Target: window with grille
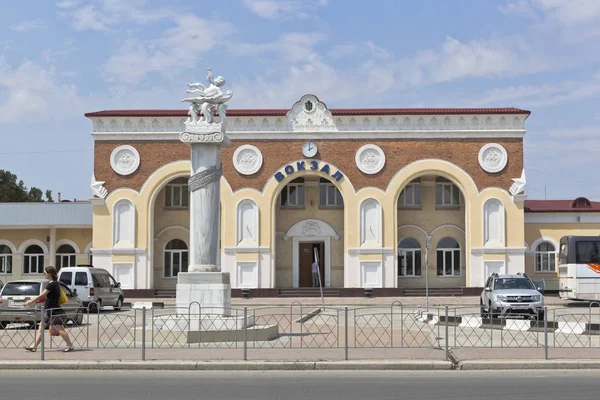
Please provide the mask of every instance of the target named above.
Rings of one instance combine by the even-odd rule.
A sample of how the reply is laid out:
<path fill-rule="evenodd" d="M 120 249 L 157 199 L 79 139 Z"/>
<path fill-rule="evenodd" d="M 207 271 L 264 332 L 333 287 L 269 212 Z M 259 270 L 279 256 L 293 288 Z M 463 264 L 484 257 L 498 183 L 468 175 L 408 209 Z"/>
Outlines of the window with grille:
<path fill-rule="evenodd" d="M 556 251 L 555 247 L 552 243 L 548 242 L 541 242 L 537 247 L 534 254 L 535 260 L 535 272 L 556 272 Z"/>
<path fill-rule="evenodd" d="M 398 203 L 398 207 L 408 207 L 406 208 L 415 207 L 421 207 L 421 183 L 418 181 L 414 181 L 406 185 L 406 186 L 402 191 L 399 198 Z"/>
<path fill-rule="evenodd" d="M 343 199 L 341 193 L 334 184 L 327 180 L 328 179 L 321 178 L 319 184 L 319 203 L 320 207 L 344 207 Z"/>
<path fill-rule="evenodd" d="M 43 250 L 40 246 L 36 245 L 31 245 L 26 248 L 24 253 L 23 260 L 23 274 L 43 274 L 44 270 L 44 255 Z"/>
<path fill-rule="evenodd" d="M 460 205 L 460 192 L 459 188 L 447 179 L 438 177 L 436 180 L 436 207 L 456 207 Z"/>
<path fill-rule="evenodd" d="M 178 239 L 174 239 L 167 243 L 164 252 L 164 277 L 169 278 L 177 277 L 179 272 L 188 272 L 189 256 L 188 248 L 185 242 Z"/>
<path fill-rule="evenodd" d="M 398 275 L 406 277 L 415 276 L 421 276 L 421 247 L 418 241 L 412 238 L 408 238 L 401 241 L 399 245 L 398 260 Z"/>
<path fill-rule="evenodd" d="M 12 274 L 12 252 L 10 248 L 6 245 L 0 245 L 0 274 Z"/>
<path fill-rule="evenodd" d="M 438 243 L 437 250 L 437 276 L 460 276 L 460 247 L 457 241 L 451 238 L 444 238 Z"/>
<path fill-rule="evenodd" d="M 65 267 L 72 267 L 76 266 L 76 256 L 74 248 L 67 244 L 63 244 L 57 249 L 55 267 L 59 270 Z"/>
<path fill-rule="evenodd" d="M 283 188 L 280 194 L 280 206 L 283 208 L 287 207 L 291 208 L 298 207 L 304 207 L 304 200 L 305 186 L 303 178 L 297 178 L 292 181 Z"/>
<path fill-rule="evenodd" d="M 177 178 L 167 184 L 165 188 L 165 207 L 174 208 L 189 208 L 189 201 L 188 178 Z"/>

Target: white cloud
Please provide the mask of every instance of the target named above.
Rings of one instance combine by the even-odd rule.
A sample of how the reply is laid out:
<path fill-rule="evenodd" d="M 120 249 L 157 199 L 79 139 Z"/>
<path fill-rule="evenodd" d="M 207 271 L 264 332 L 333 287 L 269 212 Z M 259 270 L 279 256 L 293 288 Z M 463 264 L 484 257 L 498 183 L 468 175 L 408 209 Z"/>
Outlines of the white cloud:
<path fill-rule="evenodd" d="M 243 5 L 256 15 L 268 19 L 276 19 L 291 16 L 299 18 L 305 18 L 309 16 L 311 10 L 315 10 L 319 7 L 327 5 L 328 1 L 326 0 L 247 0 L 243 0 Z"/>
<path fill-rule="evenodd" d="M 14 68 L 0 57 L 0 110 L 0 123 L 7 124 L 25 120 L 38 121 L 57 120 L 83 113 L 83 103 L 78 95 L 76 86 L 57 83 L 55 71 L 28 61 L 23 62 L 20 66 Z"/>
<path fill-rule="evenodd" d="M 10 29 L 19 32 L 25 32 L 37 29 L 44 29 L 48 27 L 48 25 L 44 22 L 40 20 L 28 20 L 30 21 L 25 21 L 18 24 L 9 26 Z"/>
<path fill-rule="evenodd" d="M 238 56 L 245 56 L 258 55 L 264 53 L 272 53 L 283 56 L 284 61 L 293 63 L 302 61 L 307 59 L 310 55 L 314 53 L 314 46 L 326 39 L 325 35 L 318 33 L 301 33 L 292 32 L 281 35 L 279 39 L 273 42 L 258 44 L 230 43 L 228 46 L 231 53 Z"/>
<path fill-rule="evenodd" d="M 341 58 L 353 56 L 364 56 L 382 59 L 392 59 L 393 55 L 388 51 L 377 45 L 371 41 L 365 41 L 358 43 L 350 43 L 335 45 L 329 53 L 329 56 L 336 58 Z"/>
<path fill-rule="evenodd" d="M 103 31 L 109 31 L 111 27 L 118 24 L 129 23 L 144 24 L 161 20 L 167 18 L 171 18 L 175 15 L 173 13 L 163 9 L 151 10 L 146 9 L 144 0 L 129 0 L 126 2 L 119 0 L 102 0 L 96 5 L 88 3 L 78 8 L 74 8 L 80 3 L 68 3 L 69 7 L 72 11 L 64 12 L 60 15 L 71 19 L 72 28 L 78 31 L 92 30 Z"/>
<path fill-rule="evenodd" d="M 76 31 L 92 30 L 97 30 L 99 31 L 108 30 L 108 25 L 110 21 L 105 15 L 96 9 L 94 5 L 88 5 L 75 10 L 69 14 L 73 17 L 72 26 Z"/>
<path fill-rule="evenodd" d="M 471 77 L 498 76 L 511 76 L 540 71 L 549 68 L 542 58 L 526 46 L 514 38 L 505 37 L 486 40 L 474 40 L 467 42 L 463 42 L 448 36 L 440 49 L 419 51 L 415 56 L 399 61 L 399 67 L 404 83 L 414 85 L 444 82 Z"/>
<path fill-rule="evenodd" d="M 175 26 L 163 32 L 158 39 L 151 41 L 144 41 L 137 39 L 127 40 L 121 47 L 118 52 L 109 58 L 102 68 L 108 81 L 127 83 L 137 83 L 150 72 L 168 72 L 172 73 L 184 69 L 192 68 L 196 66 L 202 53 L 214 48 L 224 32 L 231 32 L 234 28 L 231 24 L 224 22 L 218 22 L 223 31 L 213 29 L 215 22 L 206 20 L 192 15 L 185 15 L 174 19 Z"/>
<path fill-rule="evenodd" d="M 80 0 L 64 0 L 56 3 L 56 6 L 59 8 L 72 8 L 80 4 Z"/>

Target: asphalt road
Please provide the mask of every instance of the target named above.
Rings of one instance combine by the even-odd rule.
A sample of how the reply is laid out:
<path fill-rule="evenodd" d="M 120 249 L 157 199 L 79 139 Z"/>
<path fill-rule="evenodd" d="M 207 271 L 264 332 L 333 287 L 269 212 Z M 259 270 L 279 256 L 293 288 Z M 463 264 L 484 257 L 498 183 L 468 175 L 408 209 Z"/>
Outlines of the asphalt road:
<path fill-rule="evenodd" d="M 214 400 L 225 399 L 342 399 L 346 400 L 359 399 L 475 399 L 479 400 L 523 398 L 529 400 L 569 399 L 573 400 L 598 398 L 598 371 L 542 371 L 538 372 L 520 371 L 441 371 L 427 372 L 405 371 L 312 371 L 242 372 L 238 371 L 220 372 L 195 371 L 191 372 L 161 371 L 52 371 L 49 364 L 49 371 L 0 371 L 0 400 L 25 399 L 84 399 L 89 400 L 138 399 L 150 400 L 206 399 Z"/>

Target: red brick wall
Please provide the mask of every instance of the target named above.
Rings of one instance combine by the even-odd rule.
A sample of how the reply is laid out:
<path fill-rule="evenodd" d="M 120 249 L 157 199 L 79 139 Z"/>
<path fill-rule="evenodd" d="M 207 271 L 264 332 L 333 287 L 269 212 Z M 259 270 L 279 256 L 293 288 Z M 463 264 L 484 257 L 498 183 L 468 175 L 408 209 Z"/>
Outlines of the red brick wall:
<path fill-rule="evenodd" d="M 492 186 L 508 189 L 512 183 L 511 179 L 520 176 L 523 166 L 523 140 L 516 138 L 493 140 L 506 148 L 509 157 L 507 166 L 501 173 L 489 174 L 479 167 L 478 156 L 479 151 L 484 144 L 489 143 L 490 139 L 445 139 L 425 140 L 421 139 L 351 140 L 314 140 L 319 149 L 317 158 L 340 169 L 342 173 L 350 179 L 356 190 L 369 186 L 374 186 L 385 190 L 390 180 L 397 171 L 407 164 L 422 159 L 432 158 L 446 160 L 464 169 L 474 180 L 479 190 Z M 139 190 L 148 177 L 158 168 L 172 161 L 190 159 L 190 150 L 188 145 L 175 141 L 136 141 L 132 142 L 112 141 L 95 141 L 94 171 L 97 180 L 104 181 L 109 192 L 121 187 L 126 187 Z M 233 141 L 233 146 L 222 149 L 223 174 L 234 191 L 244 187 L 261 190 L 270 177 L 283 166 L 292 161 L 305 158 L 301 155 L 301 147 L 305 140 L 287 140 L 283 141 L 261 140 L 252 141 Z M 368 143 L 375 144 L 382 148 L 386 156 L 386 166 L 376 175 L 365 175 L 355 166 L 355 152 L 363 145 Z M 141 160 L 139 169 L 131 175 L 124 177 L 115 173 L 110 166 L 110 153 L 121 144 L 129 144 L 135 147 L 140 154 Z M 251 144 L 259 148 L 263 155 L 263 165 L 257 174 L 249 176 L 239 174 L 233 166 L 232 157 L 235 150 L 242 144 Z"/>

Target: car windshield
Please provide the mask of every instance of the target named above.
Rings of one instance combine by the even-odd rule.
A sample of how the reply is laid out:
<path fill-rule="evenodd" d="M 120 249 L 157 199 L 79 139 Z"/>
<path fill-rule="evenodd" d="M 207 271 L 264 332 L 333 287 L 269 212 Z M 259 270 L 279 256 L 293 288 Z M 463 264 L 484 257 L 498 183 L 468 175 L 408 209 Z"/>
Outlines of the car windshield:
<path fill-rule="evenodd" d="M 494 285 L 495 290 L 514 289 L 534 289 L 533 285 L 530 280 L 523 278 L 498 278 L 495 282 L 495 287 Z"/>
<path fill-rule="evenodd" d="M 16 296 L 36 296 L 40 294 L 40 287 L 41 283 L 29 282 L 8 282 L 4 287 L 2 291 L 2 296 L 7 296 L 11 295 Z"/>

